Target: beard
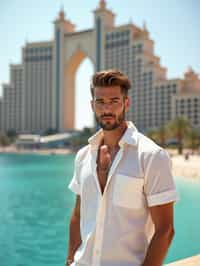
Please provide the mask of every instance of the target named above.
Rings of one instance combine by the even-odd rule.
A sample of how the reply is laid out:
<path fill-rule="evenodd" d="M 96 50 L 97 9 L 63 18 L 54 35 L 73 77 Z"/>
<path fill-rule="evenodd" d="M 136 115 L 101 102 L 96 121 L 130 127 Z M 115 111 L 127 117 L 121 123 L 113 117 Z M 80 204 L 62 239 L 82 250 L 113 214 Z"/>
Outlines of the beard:
<path fill-rule="evenodd" d="M 117 116 L 111 113 L 104 114 L 98 117 L 95 112 L 95 117 L 96 121 L 100 126 L 103 130 L 105 130 L 110 131 L 118 128 L 125 120 L 125 108 L 124 106 L 122 113 Z M 109 121 L 105 121 L 102 119 L 107 117 L 112 117 L 114 120 L 114 122 L 107 120 Z"/>

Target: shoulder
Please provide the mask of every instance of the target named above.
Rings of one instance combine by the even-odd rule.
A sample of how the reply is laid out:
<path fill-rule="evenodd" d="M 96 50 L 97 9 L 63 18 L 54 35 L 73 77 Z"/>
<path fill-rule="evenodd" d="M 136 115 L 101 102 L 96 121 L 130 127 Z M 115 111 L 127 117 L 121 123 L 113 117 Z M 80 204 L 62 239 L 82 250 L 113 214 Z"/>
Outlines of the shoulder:
<path fill-rule="evenodd" d="M 153 162 L 158 162 L 169 161 L 170 159 L 168 152 L 149 138 L 141 133 L 138 132 L 138 152 L 142 161 L 143 161 L 144 167 Z"/>
<path fill-rule="evenodd" d="M 146 136 L 139 132 L 138 133 L 138 148 L 141 153 L 152 154 L 159 152 L 161 149 L 162 151 L 162 147 L 161 147 L 152 140 Z"/>

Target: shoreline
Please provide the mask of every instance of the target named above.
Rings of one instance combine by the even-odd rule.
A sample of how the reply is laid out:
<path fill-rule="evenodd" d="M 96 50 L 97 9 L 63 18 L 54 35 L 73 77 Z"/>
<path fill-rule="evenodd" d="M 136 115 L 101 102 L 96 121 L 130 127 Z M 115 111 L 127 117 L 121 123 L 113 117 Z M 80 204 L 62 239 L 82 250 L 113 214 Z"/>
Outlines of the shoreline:
<path fill-rule="evenodd" d="M 172 157 L 171 156 L 172 162 L 172 171 L 174 176 L 179 177 L 183 177 L 187 179 L 191 179 L 200 181 L 200 156 L 198 155 L 189 155 L 189 157 L 187 161 L 184 157 L 184 155 L 176 155 Z"/>
<path fill-rule="evenodd" d="M 178 155 L 176 150 L 167 150 L 170 155 L 172 162 L 172 172 L 175 177 L 181 177 L 192 180 L 196 180 L 200 181 L 200 172 L 199 168 L 200 164 L 200 155 L 191 155 L 191 153 L 186 161 L 185 156 L 186 153 L 183 153 L 183 155 Z M 14 146 L 10 146 L 6 147 L 0 147 L 0 154 L 29 154 L 50 155 L 62 155 L 75 154 L 77 150 L 73 149 L 67 148 L 37 149 L 21 149 L 17 148 Z"/>
<path fill-rule="evenodd" d="M 63 149 L 65 148 L 58 149 L 60 148 L 44 149 L 25 149 L 19 148 L 21 149 L 14 147 L 16 146 L 11 146 L 7 147 L 0 147 L 0 154 L 30 154 L 47 155 L 66 155 L 75 153 L 75 151 L 71 149 L 67 148 Z"/>

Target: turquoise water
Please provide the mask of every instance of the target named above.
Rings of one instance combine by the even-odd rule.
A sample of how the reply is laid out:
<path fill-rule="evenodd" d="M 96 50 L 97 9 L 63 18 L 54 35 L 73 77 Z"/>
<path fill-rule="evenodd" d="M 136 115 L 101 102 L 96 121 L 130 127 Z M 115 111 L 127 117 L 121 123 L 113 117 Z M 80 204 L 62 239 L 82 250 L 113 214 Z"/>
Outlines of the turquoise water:
<path fill-rule="evenodd" d="M 73 172 L 73 155 L 52 155 L 48 156 L 44 155 L 6 155 L 0 154 L 0 266 L 57 266 L 64 265 L 67 247 L 69 219 L 75 197 L 67 188 Z M 176 178 L 177 187 L 182 200 L 175 204 L 175 225 L 176 235 L 165 262 L 167 263 L 179 259 L 200 253 L 200 232 L 199 228 L 200 222 L 200 182 L 192 182 L 184 179 Z"/>

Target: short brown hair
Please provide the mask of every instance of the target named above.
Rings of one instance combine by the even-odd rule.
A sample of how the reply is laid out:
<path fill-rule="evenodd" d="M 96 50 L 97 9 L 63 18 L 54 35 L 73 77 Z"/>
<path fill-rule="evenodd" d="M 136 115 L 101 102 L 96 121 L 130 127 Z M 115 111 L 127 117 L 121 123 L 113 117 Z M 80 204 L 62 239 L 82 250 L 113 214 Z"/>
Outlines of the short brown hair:
<path fill-rule="evenodd" d="M 127 76 L 121 72 L 117 70 L 113 69 L 108 69 L 110 70 L 105 70 L 95 73 L 92 77 L 90 88 L 92 97 L 94 97 L 94 88 L 97 87 L 116 86 L 120 86 L 122 94 L 123 94 L 126 96 L 128 95 L 128 91 L 131 87 L 131 83 Z"/>

